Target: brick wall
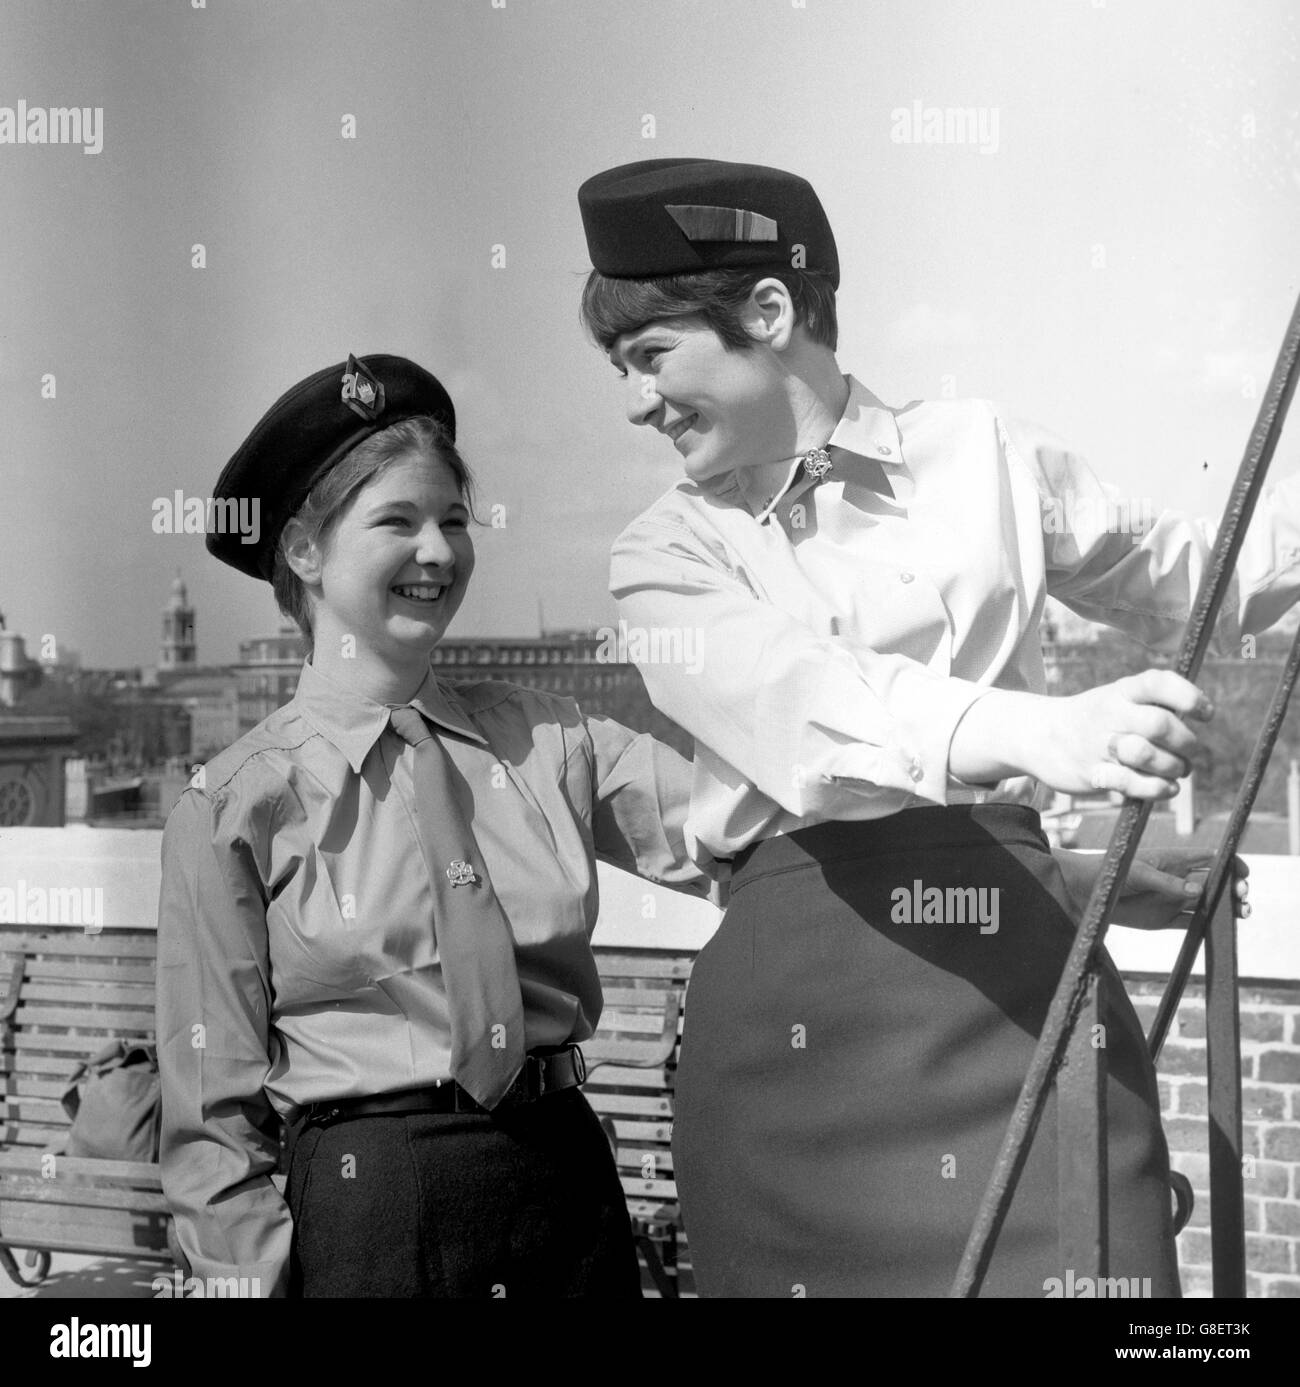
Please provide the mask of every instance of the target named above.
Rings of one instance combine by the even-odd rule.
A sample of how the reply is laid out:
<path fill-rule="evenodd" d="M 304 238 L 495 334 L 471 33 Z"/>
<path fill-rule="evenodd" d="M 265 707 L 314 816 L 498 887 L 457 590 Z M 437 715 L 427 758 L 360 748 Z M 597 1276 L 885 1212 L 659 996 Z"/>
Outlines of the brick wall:
<path fill-rule="evenodd" d="M 1240 993 L 1242 1053 L 1244 1187 L 1249 1297 L 1300 1297 L 1300 983 L 1289 982 L 1264 986 L 1243 986 Z M 1178 1243 L 1184 1294 L 1207 1297 L 1211 1292 L 1209 1213 L 1209 1185 L 1204 988 L 1196 982 L 1188 986 L 1159 1063 L 1159 1081 L 1163 1118 L 1173 1166 L 1187 1175 L 1195 1190 L 1196 1208 Z M 1125 980 L 1144 1027 L 1152 1022 L 1164 981 L 1130 976 Z"/>

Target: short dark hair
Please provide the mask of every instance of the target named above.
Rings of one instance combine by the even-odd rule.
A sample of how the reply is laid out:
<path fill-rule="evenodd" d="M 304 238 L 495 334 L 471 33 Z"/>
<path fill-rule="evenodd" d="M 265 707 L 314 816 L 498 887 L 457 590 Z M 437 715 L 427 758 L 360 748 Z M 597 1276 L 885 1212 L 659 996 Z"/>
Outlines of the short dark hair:
<path fill-rule="evenodd" d="M 421 415 L 402 420 L 368 437 L 351 450 L 314 485 L 294 514 L 312 543 L 323 543 L 357 491 L 393 463 L 413 455 L 445 463 L 453 473 L 459 493 L 473 513 L 473 478 L 446 428 L 437 418 Z M 287 563 L 283 531 L 275 549 L 272 586 L 279 609 L 297 624 L 311 653 L 314 641 L 309 597 L 302 581 Z"/>
<path fill-rule="evenodd" d="M 838 336 L 835 291 L 828 274 L 777 267 L 768 269 L 746 267 L 741 269 L 718 269 L 650 279 L 613 278 L 591 270 L 583 290 L 579 318 L 597 344 L 607 351 L 620 336 L 636 331 L 655 320 L 686 316 L 699 316 L 729 349 L 747 350 L 755 344 L 741 322 L 740 311 L 755 285 L 765 278 L 776 278 L 789 289 L 798 321 L 812 340 L 835 350 Z"/>

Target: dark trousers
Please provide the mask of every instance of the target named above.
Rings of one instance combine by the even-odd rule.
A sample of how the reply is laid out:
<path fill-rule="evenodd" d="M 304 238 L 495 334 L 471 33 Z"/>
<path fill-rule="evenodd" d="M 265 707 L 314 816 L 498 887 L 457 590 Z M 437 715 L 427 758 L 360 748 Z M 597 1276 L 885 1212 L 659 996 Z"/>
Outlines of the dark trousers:
<path fill-rule="evenodd" d="M 624 1196 L 606 1137 L 580 1090 L 572 1089 L 496 1114 L 423 1114 L 361 1117 L 302 1128 L 293 1145 L 286 1193 L 293 1220 L 290 1296 L 411 1298 L 640 1297 L 640 1277 Z"/>

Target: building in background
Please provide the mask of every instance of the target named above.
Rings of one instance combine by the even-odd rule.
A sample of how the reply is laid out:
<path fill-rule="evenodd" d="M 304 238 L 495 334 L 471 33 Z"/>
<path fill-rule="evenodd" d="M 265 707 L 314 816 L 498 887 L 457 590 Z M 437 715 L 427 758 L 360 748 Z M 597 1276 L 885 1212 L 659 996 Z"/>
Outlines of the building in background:
<path fill-rule="evenodd" d="M 276 634 L 240 642 L 239 661 L 232 669 L 237 682 L 237 736 L 244 735 L 293 697 L 306 653 L 305 639 L 293 624 L 286 622 Z"/>
<path fill-rule="evenodd" d="M 158 698 L 183 709 L 189 720 L 188 755 L 192 762 L 206 761 L 237 740 L 240 734 L 239 717 L 239 676 L 233 671 L 219 670 L 193 674 L 167 684 L 165 692 Z"/>
<path fill-rule="evenodd" d="M 24 637 L 20 633 L 7 630 L 4 616 L 0 612 L 0 707 L 14 707 L 26 691 L 40 683 L 42 676 L 41 666 L 27 655 Z"/>
<path fill-rule="evenodd" d="M 187 590 L 179 571 L 172 585 L 170 597 L 163 611 L 162 634 L 159 669 L 160 673 L 191 672 L 197 665 L 196 620 L 194 608 L 189 603 Z"/>

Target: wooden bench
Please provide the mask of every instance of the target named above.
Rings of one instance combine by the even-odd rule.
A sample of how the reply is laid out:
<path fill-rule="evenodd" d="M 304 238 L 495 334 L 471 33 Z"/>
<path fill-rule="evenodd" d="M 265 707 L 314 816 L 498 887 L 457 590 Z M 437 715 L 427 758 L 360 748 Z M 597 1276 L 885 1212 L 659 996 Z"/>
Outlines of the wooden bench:
<path fill-rule="evenodd" d="M 670 1144 L 673 1113 L 672 1091 L 684 1008 L 685 989 L 695 955 L 651 950 L 595 949 L 606 1003 L 597 1035 L 582 1044 L 589 1076 L 583 1091 L 610 1134 L 638 1245 L 650 1280 L 645 1289 L 668 1297 L 694 1294 L 694 1286 L 676 1193 Z"/>
<path fill-rule="evenodd" d="M 83 1060 L 114 1038 L 154 1038 L 155 931 L 107 929 L 100 933 L 0 924 L 0 1265 L 17 1282 L 36 1285 L 47 1273 L 51 1251 L 118 1256 L 170 1266 L 167 1211 L 157 1165 L 59 1156 L 70 1122 L 59 1101 L 70 1076 Z M 672 1083 L 691 956 L 653 950 L 597 949 L 606 1005 L 597 1035 L 583 1045 L 590 1075 L 585 1092 L 611 1134 L 637 1242 L 646 1263 L 649 1290 L 668 1295 L 693 1293 L 689 1259 L 680 1224 L 671 1159 Z M 25 1270 L 13 1254 L 26 1249 Z"/>
<path fill-rule="evenodd" d="M 34 1285 L 47 1274 L 50 1251 L 119 1256 L 169 1266 L 167 1210 L 157 1164 L 96 1160 L 59 1155 L 71 1124 L 59 1101 L 71 1075 L 85 1059 L 115 1038 L 154 1038 L 155 937 L 152 930 L 107 930 L 97 933 L 4 924 L 0 928 L 0 1264 L 15 1282 Z M 13 1249 L 28 1249 L 22 1270 Z"/>

